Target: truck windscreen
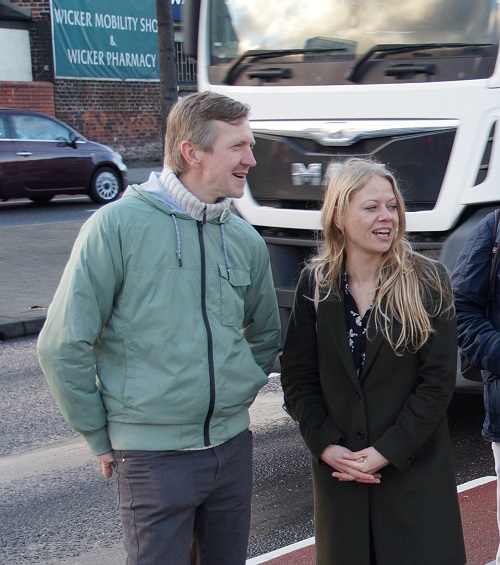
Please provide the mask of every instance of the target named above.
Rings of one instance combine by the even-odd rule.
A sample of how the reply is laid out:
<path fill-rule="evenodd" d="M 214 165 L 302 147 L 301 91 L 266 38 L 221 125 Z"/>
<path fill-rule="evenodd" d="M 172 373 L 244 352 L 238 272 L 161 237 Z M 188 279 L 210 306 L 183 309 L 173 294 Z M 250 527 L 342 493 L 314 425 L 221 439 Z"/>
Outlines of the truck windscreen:
<path fill-rule="evenodd" d="M 498 46 L 499 26 L 498 4 L 496 0 L 413 0 L 405 2 L 398 0 L 309 0 L 305 2 L 291 2 L 283 0 L 212 0 L 209 5 L 209 59 L 211 67 L 223 67 L 225 71 L 215 74 L 216 82 L 234 84 L 244 70 L 254 65 L 278 64 L 278 69 L 253 74 L 251 78 L 279 82 L 280 78 L 290 79 L 299 72 L 283 71 L 283 66 L 304 63 L 336 62 L 353 67 L 360 58 L 364 62 L 367 52 L 381 58 L 396 58 L 396 63 L 407 65 L 408 54 L 417 59 L 448 57 L 495 58 Z M 415 66 L 413 76 L 435 74 L 432 66 Z M 492 64 L 488 64 L 480 75 L 466 78 L 480 78 L 492 70 Z M 435 52 L 438 45 L 451 48 L 440 53 Z M 396 75 L 399 81 L 405 73 L 389 73 L 389 77 Z M 391 49 L 392 45 L 399 47 L 410 46 L 408 50 Z M 453 80 L 453 77 L 441 77 L 437 80 Z M 339 79 L 331 79 L 331 83 L 340 83 Z M 411 46 L 419 46 L 412 53 Z M 376 78 L 372 82 L 383 82 Z"/>

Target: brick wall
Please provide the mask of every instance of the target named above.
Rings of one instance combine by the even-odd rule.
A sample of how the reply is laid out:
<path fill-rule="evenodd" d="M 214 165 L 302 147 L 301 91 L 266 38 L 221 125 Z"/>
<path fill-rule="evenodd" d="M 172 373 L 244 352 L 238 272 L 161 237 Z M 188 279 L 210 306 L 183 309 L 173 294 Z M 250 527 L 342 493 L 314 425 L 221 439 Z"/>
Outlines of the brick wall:
<path fill-rule="evenodd" d="M 0 82 L 0 107 L 29 109 L 36 110 L 55 116 L 54 91 L 54 84 L 46 82 Z"/>
<path fill-rule="evenodd" d="M 75 80 L 59 80 L 55 80 L 55 96 L 57 117 L 66 122 L 91 139 L 109 145 L 121 153 L 126 159 L 147 160 L 160 160 L 162 155 L 160 92 L 160 83 Z"/>
<path fill-rule="evenodd" d="M 52 83 L 53 90 L 51 111 L 47 112 L 68 123 L 87 137 L 110 146 L 119 151 L 125 159 L 136 159 L 159 160 L 162 154 L 160 93 L 160 83 L 126 81 L 107 81 L 55 79 L 54 70 L 50 17 L 50 0 L 11 0 L 21 7 L 31 9 L 32 21 L 29 26 L 32 61 L 33 83 L 26 83 L 25 98 L 12 98 L 12 104 L 4 103 L 4 87 L 8 91 L 8 84 L 24 84 L 0 82 L 0 105 L 35 108 L 39 101 L 37 94 L 40 88 L 38 84 Z"/>

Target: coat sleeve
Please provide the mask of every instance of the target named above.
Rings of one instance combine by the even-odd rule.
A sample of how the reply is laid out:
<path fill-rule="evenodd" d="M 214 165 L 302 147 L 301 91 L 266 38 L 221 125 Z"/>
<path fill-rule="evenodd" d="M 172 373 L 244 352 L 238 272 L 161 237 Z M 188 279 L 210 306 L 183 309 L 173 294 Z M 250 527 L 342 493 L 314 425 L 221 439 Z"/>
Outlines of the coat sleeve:
<path fill-rule="evenodd" d="M 405 472 L 415 458 L 418 450 L 426 443 L 444 418 L 455 388 L 457 365 L 457 338 L 456 319 L 452 311 L 447 311 L 433 318 L 433 333 L 426 343 L 419 351 L 412 355 L 418 364 L 418 384 L 405 402 L 394 424 L 386 430 L 373 446 L 401 472 Z M 451 293 L 450 280 L 444 268 L 440 266 L 440 277 Z"/>
<path fill-rule="evenodd" d="M 322 451 L 330 444 L 338 444 L 342 438 L 342 434 L 329 415 L 325 404 L 320 380 L 316 324 L 316 317 L 313 302 L 309 297 L 308 288 L 309 270 L 303 270 L 296 291 L 282 358 L 282 366 L 281 381 L 285 397 L 289 402 L 299 423 L 299 429 L 310 452 L 319 462 Z"/>
<path fill-rule="evenodd" d="M 252 261 L 251 283 L 245 295 L 245 305 L 244 324 L 242 332 L 250 347 L 254 358 L 256 362 L 267 375 L 271 371 L 277 355 L 280 343 L 281 327 L 268 250 L 263 240 L 258 235 L 259 239 L 253 254 Z"/>
<path fill-rule="evenodd" d="M 486 313 L 492 255 L 494 214 L 490 214 L 478 224 L 468 238 L 460 255 L 455 264 L 452 276 L 458 327 L 458 340 L 465 356 L 473 365 L 496 374 L 500 374 L 500 331 L 495 328 Z"/>
<path fill-rule="evenodd" d="M 121 285 L 123 273 L 118 235 L 106 228 L 100 220 L 101 215 L 95 214 L 83 227 L 76 241 L 56 293 L 48 311 L 47 318 L 38 340 L 37 348 L 40 364 L 54 397 L 67 421 L 84 436 L 92 452 L 97 455 L 110 451 L 111 447 L 106 428 L 106 412 L 96 380 L 96 362 L 93 347 L 111 314 L 114 298 Z"/>

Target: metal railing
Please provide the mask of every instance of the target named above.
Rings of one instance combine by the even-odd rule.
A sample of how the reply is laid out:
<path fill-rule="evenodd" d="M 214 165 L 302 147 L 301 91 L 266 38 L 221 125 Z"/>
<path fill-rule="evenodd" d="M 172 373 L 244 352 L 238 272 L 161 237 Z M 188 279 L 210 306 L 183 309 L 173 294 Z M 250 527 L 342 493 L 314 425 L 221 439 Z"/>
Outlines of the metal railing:
<path fill-rule="evenodd" d="M 191 58 L 184 54 L 183 42 L 175 42 L 176 55 L 177 67 L 177 77 L 179 83 L 191 83 L 195 84 L 197 79 L 196 74 L 196 64 Z"/>

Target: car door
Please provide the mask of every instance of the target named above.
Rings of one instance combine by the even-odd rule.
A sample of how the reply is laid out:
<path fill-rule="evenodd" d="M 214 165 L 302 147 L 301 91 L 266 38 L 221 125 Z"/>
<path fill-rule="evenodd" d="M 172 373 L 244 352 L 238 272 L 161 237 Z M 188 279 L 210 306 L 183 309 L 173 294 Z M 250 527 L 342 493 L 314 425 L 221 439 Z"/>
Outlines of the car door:
<path fill-rule="evenodd" d="M 75 135 L 72 131 L 56 121 L 44 116 L 20 113 L 11 115 L 14 134 L 13 144 L 19 168 L 22 172 L 22 185 L 26 195 L 30 192 L 51 190 L 63 192 L 69 190 L 87 186 L 92 169 L 92 156 L 81 149 L 85 142 L 80 143 L 74 140 Z"/>
<path fill-rule="evenodd" d="M 19 181 L 17 159 L 14 149 L 9 128 L 8 116 L 0 115 L 0 200 L 15 196 L 19 188 Z"/>

